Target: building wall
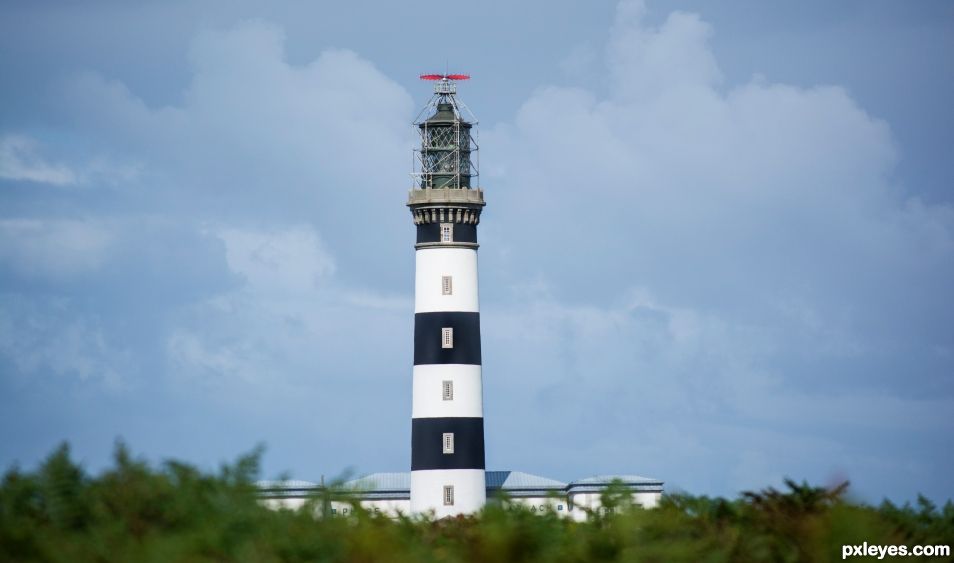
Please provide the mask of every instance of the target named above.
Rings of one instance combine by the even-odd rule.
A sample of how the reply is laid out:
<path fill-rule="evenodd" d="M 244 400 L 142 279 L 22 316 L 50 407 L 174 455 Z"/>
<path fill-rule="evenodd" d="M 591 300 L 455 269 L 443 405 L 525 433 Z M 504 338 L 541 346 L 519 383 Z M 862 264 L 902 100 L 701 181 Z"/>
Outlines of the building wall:
<path fill-rule="evenodd" d="M 374 500 L 360 501 L 360 506 L 371 513 L 396 517 L 399 513 L 405 515 L 410 515 L 410 499 L 385 499 L 383 500 Z M 353 509 L 350 503 L 332 501 L 332 509 L 334 515 L 346 516 L 350 514 Z"/>
<path fill-rule="evenodd" d="M 532 497 L 521 497 L 517 498 L 511 497 L 506 502 L 512 506 L 517 506 L 522 507 L 533 512 L 543 514 L 549 512 L 553 512 L 560 516 L 570 516 L 570 507 L 566 497 L 534 496 Z"/>
<path fill-rule="evenodd" d="M 558 516 L 570 518 L 581 522 L 587 520 L 589 512 L 599 512 L 602 508 L 599 492 L 574 493 L 568 496 L 545 496 L 510 497 L 507 501 L 511 506 L 520 506 L 538 514 L 554 513 Z M 410 499 L 376 499 L 359 501 L 360 505 L 369 512 L 393 516 L 400 514 L 407 515 L 411 513 Z M 274 509 L 284 508 L 293 510 L 301 508 L 306 500 L 302 497 L 297 498 L 270 498 L 262 500 L 263 504 Z M 653 508 L 658 506 L 661 496 L 661 492 L 635 492 L 632 496 L 633 503 L 644 508 Z M 347 516 L 354 511 L 350 502 L 332 501 L 331 507 L 335 516 Z M 458 513 L 457 511 L 439 511 L 434 515 L 439 518 Z M 435 504 L 442 506 L 441 499 L 434 499 Z"/>
<path fill-rule="evenodd" d="M 603 509 L 600 492 L 586 492 L 584 493 L 571 493 L 568 497 L 571 508 L 568 514 L 578 521 L 584 521 L 588 516 L 587 511 L 598 512 Z M 634 492 L 631 497 L 633 504 L 646 508 L 653 508 L 657 506 L 661 497 L 661 493 L 657 492 Z"/>

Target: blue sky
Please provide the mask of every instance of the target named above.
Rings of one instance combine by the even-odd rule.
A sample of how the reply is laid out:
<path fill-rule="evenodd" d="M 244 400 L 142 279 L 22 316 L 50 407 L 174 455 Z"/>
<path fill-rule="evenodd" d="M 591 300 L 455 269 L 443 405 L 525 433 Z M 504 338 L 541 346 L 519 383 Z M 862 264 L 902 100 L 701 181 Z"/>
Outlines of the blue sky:
<path fill-rule="evenodd" d="M 954 8 L 947 2 L 806 2 L 782 8 L 757 2 L 670 2 L 382 3 L 6 2 L 0 13 L 0 464 L 32 466 L 64 439 L 92 471 L 107 464 L 117 436 L 154 461 L 174 457 L 211 467 L 265 442 L 265 474 L 304 478 L 409 468 L 414 234 L 405 203 L 415 133 L 409 124 L 430 93 L 417 74 L 448 69 L 475 75 L 460 94 L 481 120 L 481 180 L 489 203 L 481 222 L 480 270 L 488 468 L 520 470 L 566 480 L 601 473 L 642 473 L 695 493 L 730 495 L 794 478 L 824 484 L 849 477 L 859 498 L 951 497 L 954 424 L 954 168 L 949 159 L 954 140 Z"/>

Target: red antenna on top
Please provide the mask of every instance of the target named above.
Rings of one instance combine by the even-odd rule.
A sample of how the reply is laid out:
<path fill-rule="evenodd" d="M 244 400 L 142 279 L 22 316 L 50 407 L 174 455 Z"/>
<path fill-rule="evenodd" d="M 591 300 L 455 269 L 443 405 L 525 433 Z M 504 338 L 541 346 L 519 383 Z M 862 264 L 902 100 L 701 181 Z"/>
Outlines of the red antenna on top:
<path fill-rule="evenodd" d="M 445 72 L 444 74 L 421 74 L 420 79 L 428 81 L 435 81 L 434 88 L 435 94 L 444 95 L 452 95 L 456 94 L 456 81 L 469 80 L 471 75 L 463 74 L 449 74 Z"/>
<path fill-rule="evenodd" d="M 471 78 L 470 75 L 464 74 L 423 74 L 419 76 L 421 80 L 435 81 L 438 80 L 452 80 L 454 81 L 467 80 Z"/>

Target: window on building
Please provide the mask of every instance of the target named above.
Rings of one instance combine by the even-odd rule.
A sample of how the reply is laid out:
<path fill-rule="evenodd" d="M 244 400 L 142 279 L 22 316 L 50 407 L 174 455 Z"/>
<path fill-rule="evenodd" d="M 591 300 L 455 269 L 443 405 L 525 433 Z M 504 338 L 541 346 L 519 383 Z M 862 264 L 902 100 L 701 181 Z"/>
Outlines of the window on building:
<path fill-rule="evenodd" d="M 440 226 L 441 242 L 453 242 L 453 223 L 441 223 Z"/>
<path fill-rule="evenodd" d="M 442 383 L 442 397 L 444 401 L 453 400 L 453 381 L 449 380 L 444 380 Z"/>
<path fill-rule="evenodd" d="M 452 295 L 453 290 L 452 283 L 452 276 L 442 276 L 442 295 Z"/>
<path fill-rule="evenodd" d="M 446 506 L 450 506 L 454 505 L 454 486 L 448 485 L 443 486 L 443 504 Z"/>
<path fill-rule="evenodd" d="M 442 348 L 448 349 L 454 347 L 453 334 L 453 327 L 443 327 L 441 335 Z"/>
<path fill-rule="evenodd" d="M 454 454 L 454 433 L 443 433 L 443 454 Z"/>

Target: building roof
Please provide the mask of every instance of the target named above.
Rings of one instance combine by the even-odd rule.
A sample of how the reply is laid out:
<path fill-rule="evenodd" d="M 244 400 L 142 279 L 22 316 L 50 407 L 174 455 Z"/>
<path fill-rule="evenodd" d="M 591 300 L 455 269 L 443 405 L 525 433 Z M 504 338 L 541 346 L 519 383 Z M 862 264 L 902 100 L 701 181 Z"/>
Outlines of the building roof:
<path fill-rule="evenodd" d="M 535 496 L 544 495 L 550 492 L 561 492 L 565 491 L 567 484 L 563 482 L 527 473 L 515 471 L 486 471 L 487 490 L 489 494 L 498 491 L 504 492 L 511 496 Z"/>
<path fill-rule="evenodd" d="M 635 475 L 600 475 L 577 480 L 570 483 L 570 485 L 583 484 L 609 484 L 615 481 L 621 482 L 625 484 L 652 484 L 657 483 L 661 484 L 662 482 L 656 479 Z"/>
<path fill-rule="evenodd" d="M 381 472 L 367 475 L 344 483 L 343 488 L 359 494 L 364 500 L 404 500 L 410 498 L 410 485 L 411 479 L 410 472 Z"/>
<path fill-rule="evenodd" d="M 601 492 L 615 481 L 630 489 L 639 492 L 662 492 L 663 481 L 636 475 L 601 475 L 576 480 L 569 483 L 518 471 L 486 471 L 487 496 L 500 492 L 512 497 L 544 496 L 551 493 L 574 493 Z M 369 474 L 346 482 L 341 487 L 359 495 L 362 500 L 409 500 L 411 476 L 410 472 L 381 472 Z M 263 480 L 256 483 L 264 496 L 279 497 L 292 497 L 312 495 L 321 491 L 323 486 L 310 481 L 296 480 Z"/>
<path fill-rule="evenodd" d="M 657 479 L 633 475 L 600 475 L 576 480 L 568 484 L 567 488 L 567 492 L 579 493 L 580 492 L 600 492 L 612 483 L 616 482 L 632 490 L 650 492 L 662 492 L 663 482 Z"/>
<path fill-rule="evenodd" d="M 310 489 L 319 487 L 319 485 L 313 482 L 301 480 L 259 480 L 254 484 L 261 489 L 277 489 L 281 490 L 296 489 Z"/>

